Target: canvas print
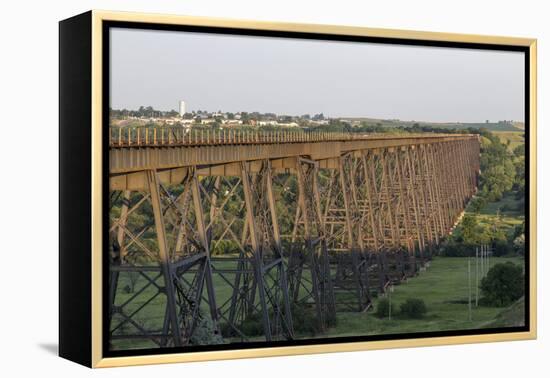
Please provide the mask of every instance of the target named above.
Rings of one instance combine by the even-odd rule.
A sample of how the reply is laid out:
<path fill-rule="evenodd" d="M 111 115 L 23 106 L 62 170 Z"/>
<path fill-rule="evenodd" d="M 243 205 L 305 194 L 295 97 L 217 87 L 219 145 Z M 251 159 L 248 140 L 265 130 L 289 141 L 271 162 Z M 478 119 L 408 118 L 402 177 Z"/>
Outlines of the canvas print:
<path fill-rule="evenodd" d="M 499 48 L 431 46 L 379 41 L 359 41 L 221 32 L 110 27 L 108 34 L 108 125 L 104 125 L 108 148 L 108 249 L 104 251 L 105 354 L 138 351 L 189 351 L 368 340 L 524 330 L 526 326 L 527 234 L 525 53 Z"/>

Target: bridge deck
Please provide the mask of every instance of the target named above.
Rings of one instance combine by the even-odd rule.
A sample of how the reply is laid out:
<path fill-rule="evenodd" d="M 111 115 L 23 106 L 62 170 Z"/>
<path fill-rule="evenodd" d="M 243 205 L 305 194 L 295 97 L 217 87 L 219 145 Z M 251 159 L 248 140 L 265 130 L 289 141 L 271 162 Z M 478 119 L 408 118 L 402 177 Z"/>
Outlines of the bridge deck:
<path fill-rule="evenodd" d="M 336 158 L 348 152 L 375 149 L 448 142 L 462 140 L 477 139 L 477 135 L 465 134 L 409 134 L 396 136 L 364 135 L 337 133 L 258 133 L 243 132 L 227 134 L 203 133 L 187 137 L 183 136 L 166 137 L 163 133 L 162 138 L 146 138 L 142 135 L 128 135 L 124 138 L 110 138 L 109 161 L 110 174 L 114 175 L 153 169 L 161 170 L 194 166 L 208 167 L 242 161 L 250 161 L 270 159 L 281 159 L 301 156 L 318 161 Z"/>

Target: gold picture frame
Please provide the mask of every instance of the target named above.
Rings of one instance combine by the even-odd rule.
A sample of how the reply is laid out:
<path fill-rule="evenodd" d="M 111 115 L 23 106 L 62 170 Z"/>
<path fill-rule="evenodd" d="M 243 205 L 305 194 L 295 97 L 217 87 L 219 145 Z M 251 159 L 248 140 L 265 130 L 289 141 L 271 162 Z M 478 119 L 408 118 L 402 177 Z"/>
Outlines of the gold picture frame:
<path fill-rule="evenodd" d="M 64 136 L 69 121 L 90 121 L 89 126 L 81 126 L 84 131 L 79 137 L 89 144 L 89 170 L 85 173 L 90 180 L 81 183 L 91 196 L 88 201 L 90 221 L 78 229 L 67 220 L 61 230 L 61 238 L 78 237 L 79 233 L 87 233 L 91 245 L 79 246 L 90 250 L 85 259 L 75 261 L 76 257 L 69 257 L 69 248 L 62 240 L 60 248 L 61 271 L 60 286 L 60 355 L 93 368 L 153 364 L 307 354 L 427 346 L 535 339 L 537 335 L 536 260 L 536 231 L 537 189 L 536 172 L 537 76 L 537 39 L 387 29 L 347 26 L 285 23 L 154 14 L 117 12 L 94 10 L 61 23 L 60 75 L 65 75 L 66 59 L 77 62 L 90 58 L 88 65 L 90 75 L 82 89 L 84 94 L 89 93 L 84 99 L 90 101 L 85 115 L 61 117 L 61 150 L 68 143 L 69 135 Z M 522 332 L 448 336 L 322 344 L 208 351 L 181 353 L 169 353 L 114 357 L 103 357 L 103 299 L 105 277 L 103 273 L 105 180 L 104 173 L 105 156 L 103 126 L 105 107 L 103 93 L 105 82 L 103 75 L 104 59 L 104 26 L 105 22 L 123 22 L 144 24 L 184 25 L 221 28 L 382 38 L 421 41 L 429 43 L 445 42 L 490 45 L 519 46 L 528 49 L 528 60 L 529 107 L 527 117 L 529 128 L 529 251 L 529 292 L 525 294 L 529 299 L 529 330 Z M 77 316 L 74 299 L 76 295 L 71 286 L 80 291 L 81 299 L 90 305 L 83 310 L 91 312 L 80 324 L 71 324 L 67 318 Z M 78 344 L 76 336 L 70 335 L 81 328 L 80 340 L 89 341 L 90 348 L 80 352 L 70 351 Z M 62 96 L 60 111 L 64 115 L 72 101 L 84 101 L 80 96 Z M 78 279 L 89 280 L 89 286 L 81 286 L 68 270 L 75 272 L 88 272 Z M 78 46 L 89 50 L 89 54 L 80 58 L 75 58 Z M 78 200 L 80 193 L 67 194 L 67 200 Z M 77 31 L 84 33 L 83 42 L 75 39 Z M 62 218 L 69 205 L 60 203 Z M 61 78 L 61 90 L 71 80 Z M 61 179 L 62 189 L 64 185 L 62 168 Z M 66 156 L 61 152 L 62 165 Z"/>

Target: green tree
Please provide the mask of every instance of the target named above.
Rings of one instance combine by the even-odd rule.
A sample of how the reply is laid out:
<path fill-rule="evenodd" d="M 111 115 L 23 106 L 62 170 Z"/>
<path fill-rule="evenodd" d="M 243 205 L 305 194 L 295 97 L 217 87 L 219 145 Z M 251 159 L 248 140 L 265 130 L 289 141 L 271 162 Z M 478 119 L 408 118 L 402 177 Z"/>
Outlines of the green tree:
<path fill-rule="evenodd" d="M 486 305 L 501 307 L 509 305 L 524 295 L 524 288 L 525 282 L 522 268 L 510 262 L 497 264 L 490 269 L 486 277 L 482 279 L 480 288 L 482 293 L 482 303 Z"/>
<path fill-rule="evenodd" d="M 523 144 L 519 144 L 521 145 L 516 146 L 513 151 L 514 156 L 519 157 L 524 157 L 525 155 L 525 145 Z"/>
<path fill-rule="evenodd" d="M 525 158 L 526 157 L 522 156 L 515 159 L 515 173 L 514 182 L 513 186 L 517 193 L 516 198 L 525 198 Z"/>
<path fill-rule="evenodd" d="M 501 199 L 504 193 L 511 190 L 515 180 L 516 174 L 516 170 L 510 153 L 506 145 L 501 142 L 499 138 L 486 130 L 482 130 L 482 152 L 480 160 L 481 174 L 481 185 L 482 193 L 486 196 L 487 200 L 493 202 Z"/>
<path fill-rule="evenodd" d="M 467 243 L 475 243 L 477 239 L 476 238 L 477 234 L 476 230 L 478 225 L 476 218 L 470 215 L 465 215 L 461 223 L 461 233 L 463 241 Z"/>
<path fill-rule="evenodd" d="M 249 124 L 250 120 L 250 115 L 246 112 L 241 112 L 241 120 L 243 124 Z"/>
<path fill-rule="evenodd" d="M 478 195 L 473 198 L 470 202 L 469 206 L 469 210 L 475 213 L 478 213 L 486 206 L 487 202 L 486 198 L 484 196 Z"/>

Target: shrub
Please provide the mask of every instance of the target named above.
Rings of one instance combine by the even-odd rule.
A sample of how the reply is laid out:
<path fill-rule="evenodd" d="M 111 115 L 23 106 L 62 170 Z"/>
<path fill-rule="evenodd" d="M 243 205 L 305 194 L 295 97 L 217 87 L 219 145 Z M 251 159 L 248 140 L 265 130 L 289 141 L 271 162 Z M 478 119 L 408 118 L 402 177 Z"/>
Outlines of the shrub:
<path fill-rule="evenodd" d="M 427 313 L 427 308 L 424 301 L 422 299 L 414 298 L 410 298 L 400 305 L 400 315 L 406 318 L 419 319 L 423 317 Z"/>
<path fill-rule="evenodd" d="M 248 316 L 243 321 L 240 327 L 240 329 L 245 335 L 250 336 L 260 336 L 265 334 L 261 315 L 260 313 L 255 313 Z"/>
<path fill-rule="evenodd" d="M 380 318 L 384 318 L 389 316 L 390 304 L 389 300 L 386 298 L 381 298 L 378 302 L 376 309 L 375 315 Z"/>
<path fill-rule="evenodd" d="M 514 227 L 513 236 L 514 239 L 520 236 L 525 234 L 525 222 L 521 222 L 523 223 L 519 225 L 517 225 Z"/>
<path fill-rule="evenodd" d="M 222 335 L 227 338 L 239 336 L 241 331 L 244 335 L 252 337 L 264 335 L 264 330 L 262 322 L 261 314 L 257 313 L 253 313 L 242 320 L 241 324 L 236 326 L 240 332 L 235 329 L 228 323 L 223 323 L 221 327 Z"/>
<path fill-rule="evenodd" d="M 294 332 L 298 334 L 302 334 L 310 336 L 316 336 L 320 331 L 320 324 L 314 308 L 304 305 L 291 304 L 291 309 L 293 328 Z M 239 331 L 245 335 L 250 337 L 263 336 L 265 333 L 263 323 L 263 318 L 261 312 L 256 312 L 247 316 L 238 327 Z M 228 324 L 224 324 L 222 328 L 222 332 L 225 337 L 234 337 L 240 334 Z M 268 316 L 270 317 L 272 326 L 274 325 L 273 320 L 275 316 L 274 309 L 270 309 Z M 327 319 L 327 325 L 331 327 L 336 325 L 336 319 Z M 281 303 L 281 308 L 283 307 Z"/>
<path fill-rule="evenodd" d="M 194 331 L 190 341 L 194 345 L 206 345 L 223 344 L 224 340 L 219 332 L 214 326 L 210 318 L 208 317 L 201 317 Z"/>
<path fill-rule="evenodd" d="M 439 252 L 440 256 L 451 257 L 466 257 L 475 256 L 475 250 L 478 245 L 474 244 L 456 242 L 451 239 L 443 244 Z"/>
<path fill-rule="evenodd" d="M 304 306 L 296 305 L 292 305 L 291 309 L 293 324 L 294 332 L 302 334 L 306 334 L 310 336 L 314 336 L 318 333 L 320 329 L 320 325 L 315 313 L 315 310 L 308 308 Z"/>
<path fill-rule="evenodd" d="M 522 268 L 510 262 L 497 264 L 490 269 L 486 277 L 482 278 L 481 285 L 482 299 L 481 303 L 485 305 L 500 307 L 508 306 L 509 305 L 524 295 L 524 276 Z"/>
<path fill-rule="evenodd" d="M 514 249 L 518 255 L 524 256 L 525 252 L 525 236 L 526 235 L 522 234 L 517 237 L 513 240 Z"/>
<path fill-rule="evenodd" d="M 513 245 L 512 243 L 505 239 L 504 240 L 500 239 L 499 240 L 495 240 L 493 244 L 493 251 L 495 256 L 499 257 L 508 255 L 514 252 Z"/>

